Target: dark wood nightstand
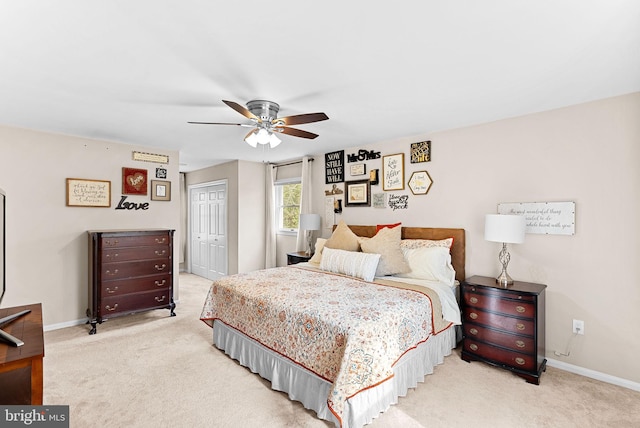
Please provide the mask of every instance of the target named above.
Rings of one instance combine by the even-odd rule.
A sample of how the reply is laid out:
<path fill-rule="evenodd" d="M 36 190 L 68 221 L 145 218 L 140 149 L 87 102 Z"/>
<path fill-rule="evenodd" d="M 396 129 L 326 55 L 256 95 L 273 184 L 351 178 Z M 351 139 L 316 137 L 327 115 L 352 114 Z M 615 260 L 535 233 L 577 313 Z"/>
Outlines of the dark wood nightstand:
<path fill-rule="evenodd" d="M 295 252 L 287 253 L 287 265 L 291 265 L 303 262 L 308 262 L 314 254 L 307 255 L 306 251 L 298 251 L 300 252 Z"/>
<path fill-rule="evenodd" d="M 474 276 L 461 283 L 461 306 L 463 318 L 463 338 L 462 359 L 469 362 L 475 360 L 485 362 L 509 370 L 525 379 L 529 383 L 538 384 L 542 372 L 546 370 L 545 347 L 545 293 L 546 285 L 517 281 L 505 288 L 496 283 L 495 278 Z"/>

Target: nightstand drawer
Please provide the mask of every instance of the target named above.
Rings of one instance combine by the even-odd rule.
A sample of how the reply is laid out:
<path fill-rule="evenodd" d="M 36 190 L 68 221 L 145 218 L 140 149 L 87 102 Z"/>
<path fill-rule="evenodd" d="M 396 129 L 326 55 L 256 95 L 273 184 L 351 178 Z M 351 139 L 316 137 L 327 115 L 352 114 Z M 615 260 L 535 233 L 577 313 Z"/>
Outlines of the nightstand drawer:
<path fill-rule="evenodd" d="M 536 351 L 535 341 L 534 341 L 533 337 L 521 336 L 502 332 L 490 329 L 477 325 L 466 323 L 463 327 L 465 337 L 468 337 L 472 340 L 478 340 L 484 342 L 501 346 L 515 351 L 527 353 L 532 353 Z"/>
<path fill-rule="evenodd" d="M 536 356 L 531 354 L 523 354 L 506 350 L 502 348 L 471 340 L 464 340 L 464 351 L 471 353 L 479 357 L 488 359 L 494 362 L 501 363 L 513 368 L 528 371 L 534 371 L 537 369 L 536 362 Z"/>
<path fill-rule="evenodd" d="M 531 320 L 523 319 L 500 315 L 495 313 L 487 312 L 471 307 L 465 307 L 463 313 L 463 322 L 468 322 L 482 325 L 489 326 L 509 332 L 520 334 L 533 336 L 535 332 L 535 323 Z"/>
<path fill-rule="evenodd" d="M 500 297 L 491 293 L 485 293 L 477 292 L 474 287 L 466 287 L 464 297 L 466 305 L 491 311 L 499 312 L 504 314 L 515 315 L 521 317 L 534 318 L 536 309 L 532 296 L 522 296 L 518 298 L 511 299 L 507 293 L 503 293 Z"/>

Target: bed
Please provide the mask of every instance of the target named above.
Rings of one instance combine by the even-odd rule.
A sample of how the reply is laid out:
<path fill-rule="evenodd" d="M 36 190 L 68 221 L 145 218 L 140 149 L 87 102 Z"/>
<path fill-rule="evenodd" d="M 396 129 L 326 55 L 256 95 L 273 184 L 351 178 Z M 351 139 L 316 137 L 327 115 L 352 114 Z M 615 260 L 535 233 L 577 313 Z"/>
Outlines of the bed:
<path fill-rule="evenodd" d="M 422 381 L 456 347 L 456 327 L 460 322 L 454 287 L 465 278 L 465 234 L 463 229 L 402 227 L 388 228 L 339 224 L 328 240 L 318 239 L 316 254 L 311 262 L 224 277 L 212 283 L 200 318 L 213 328 L 213 344 L 233 359 L 271 382 L 272 388 L 287 393 L 291 399 L 316 412 L 318 417 L 345 428 L 360 427 L 369 423 Z M 415 254 L 423 255 L 422 250 L 407 249 L 416 244 L 448 248 L 428 251 L 447 252 L 452 281 L 429 278 L 426 287 L 422 277 L 416 279 L 414 273 L 423 268 L 422 259 L 415 259 Z M 389 265 L 389 248 L 396 248 L 399 241 L 409 269 L 395 275 L 380 275 L 402 268 Z M 342 248 L 343 242 L 335 243 L 339 232 L 358 236 L 358 248 Z M 370 262 L 377 260 L 372 278 Z"/>

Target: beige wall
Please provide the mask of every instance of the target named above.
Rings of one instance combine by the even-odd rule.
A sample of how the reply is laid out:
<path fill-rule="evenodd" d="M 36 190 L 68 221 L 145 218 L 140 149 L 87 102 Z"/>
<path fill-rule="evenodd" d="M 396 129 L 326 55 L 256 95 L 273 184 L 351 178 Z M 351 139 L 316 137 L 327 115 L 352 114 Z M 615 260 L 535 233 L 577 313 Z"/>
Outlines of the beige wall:
<path fill-rule="evenodd" d="M 47 327 L 68 325 L 86 319 L 85 313 L 88 306 L 87 229 L 122 229 L 167 228 L 176 229 L 175 241 L 179 242 L 179 166 L 178 152 L 162 151 L 143 147 L 104 142 L 6 127 L 0 127 L 0 187 L 7 192 L 7 292 L 2 303 L 3 307 L 41 302 L 43 306 L 43 322 Z M 131 160 L 133 150 L 169 155 L 168 180 L 172 182 L 172 201 L 151 201 L 149 196 L 128 196 L 127 202 L 149 202 L 149 210 L 131 211 L 115 210 L 122 194 L 122 167 L 147 168 L 150 180 L 159 164 Z M 111 181 L 111 208 L 66 207 L 66 178 L 85 178 Z M 177 247 L 174 252 L 174 273 L 178 271 Z"/>
<path fill-rule="evenodd" d="M 524 244 L 510 246 L 511 258 L 508 271 L 515 279 L 547 284 L 546 347 L 548 357 L 573 365 L 640 383 L 640 365 L 636 362 L 640 349 L 640 335 L 636 332 L 640 321 L 640 231 L 637 219 L 640 203 L 640 93 L 628 95 L 486 124 L 391 141 L 345 150 L 348 154 L 363 148 L 380 151 L 382 155 L 405 153 L 406 180 L 412 171 L 427 169 L 434 183 L 427 195 L 413 196 L 409 189 L 389 193 L 410 195 L 408 210 L 347 207 L 338 218 L 352 224 L 375 224 L 401 221 L 408 226 L 460 227 L 467 231 L 467 274 L 494 276 L 499 272 L 497 257 L 500 245 L 483 240 L 484 214 L 496 212 L 498 202 L 515 202 L 574 201 L 576 205 L 576 235 L 568 236 L 527 234 Z M 412 165 L 408 156 L 411 142 L 432 140 L 432 162 Z M 324 165 L 323 154 L 316 154 L 314 211 L 323 214 Z M 555 356 L 553 351 L 566 352 L 572 332 L 572 319 L 585 320 L 585 335 L 575 338 L 569 358 Z M 381 160 L 366 162 L 368 169 L 381 167 Z M 372 192 L 382 192 L 381 186 L 372 186 Z M 329 229 L 323 229 L 323 236 L 330 236 Z M 280 252 L 292 250 L 284 247 Z"/>

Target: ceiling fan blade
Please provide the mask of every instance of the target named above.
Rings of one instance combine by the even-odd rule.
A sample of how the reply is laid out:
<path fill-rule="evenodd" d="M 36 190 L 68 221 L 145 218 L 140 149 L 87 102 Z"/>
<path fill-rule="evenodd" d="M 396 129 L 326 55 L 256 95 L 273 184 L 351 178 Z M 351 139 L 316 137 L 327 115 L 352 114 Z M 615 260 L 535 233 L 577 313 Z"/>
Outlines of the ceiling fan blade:
<path fill-rule="evenodd" d="M 271 121 L 275 124 L 281 124 L 286 126 L 303 124 L 317 122 L 330 119 L 325 113 L 318 112 L 320 113 L 312 113 L 295 115 L 278 118 Z"/>
<path fill-rule="evenodd" d="M 256 121 L 261 122 L 260 118 L 259 118 L 249 111 L 248 109 L 241 105 L 232 101 L 223 100 L 224 103 L 239 113 L 248 118 Z"/>
<path fill-rule="evenodd" d="M 319 136 L 318 135 L 313 133 L 294 128 L 286 127 L 277 127 L 273 130 L 289 135 L 304 138 L 310 139 L 314 139 Z"/>
<path fill-rule="evenodd" d="M 190 121 L 186 123 L 192 124 L 196 124 L 215 125 L 229 125 L 245 127 L 255 127 L 255 125 L 253 124 L 230 123 L 208 122 L 202 122 Z"/>

